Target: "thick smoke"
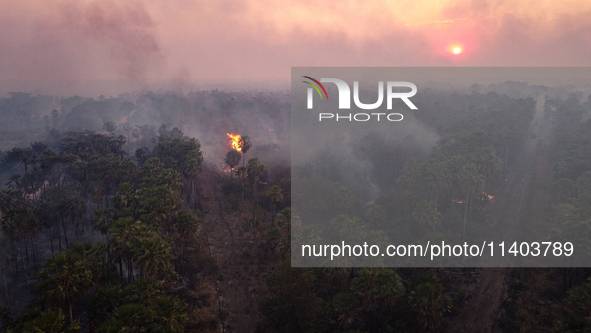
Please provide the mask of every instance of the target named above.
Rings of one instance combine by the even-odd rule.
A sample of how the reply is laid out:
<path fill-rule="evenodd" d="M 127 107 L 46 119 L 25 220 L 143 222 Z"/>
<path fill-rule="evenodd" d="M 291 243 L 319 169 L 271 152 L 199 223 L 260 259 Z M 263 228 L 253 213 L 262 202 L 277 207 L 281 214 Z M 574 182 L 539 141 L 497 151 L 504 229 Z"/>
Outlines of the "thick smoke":
<path fill-rule="evenodd" d="M 115 94 L 148 86 L 155 90 L 165 85 L 181 86 L 218 79 L 235 82 L 241 80 L 287 80 L 291 66 L 588 66 L 590 62 L 591 25 L 588 19 L 591 9 L 589 1 L 574 1 L 565 6 L 558 2 L 520 1 L 419 1 L 407 6 L 387 1 L 365 2 L 358 1 L 317 3 L 256 1 L 139 1 L 135 2 L 72 0 L 50 2 L 2 0 L 0 17 L 0 70 L 3 74 L 0 92 L 41 90 L 45 93 L 65 95 L 80 94 Z M 455 43 L 461 44 L 464 52 L 457 56 L 449 53 L 449 46 Z"/>
<path fill-rule="evenodd" d="M 90 39 L 97 42 L 101 46 L 107 49 L 109 57 L 114 61 L 118 71 L 123 78 L 134 80 L 142 79 L 146 77 L 151 67 L 160 65 L 164 58 L 159 45 L 155 36 L 155 25 L 151 17 L 140 2 L 120 3 L 112 1 L 97 1 L 84 5 L 77 3 L 67 3 L 62 6 L 61 19 L 66 29 L 73 32 L 77 38 Z"/>

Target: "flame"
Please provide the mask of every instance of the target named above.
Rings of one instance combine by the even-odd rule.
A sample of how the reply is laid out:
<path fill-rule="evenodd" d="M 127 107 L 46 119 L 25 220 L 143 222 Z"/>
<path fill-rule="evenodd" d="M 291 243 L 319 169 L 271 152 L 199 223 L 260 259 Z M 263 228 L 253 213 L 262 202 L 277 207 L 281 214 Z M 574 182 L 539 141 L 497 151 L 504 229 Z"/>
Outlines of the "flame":
<path fill-rule="evenodd" d="M 465 203 L 465 201 L 460 199 L 452 199 L 452 202 L 459 204 L 461 204 Z M 491 200 L 495 198 L 495 196 L 490 195 L 484 192 L 483 191 L 483 195 L 487 197 L 488 197 L 489 200 Z"/>
<path fill-rule="evenodd" d="M 231 144 L 232 148 L 238 151 L 241 151 L 242 149 L 241 140 L 241 136 L 238 134 L 233 134 L 227 133 L 228 136 L 231 140 Z"/>

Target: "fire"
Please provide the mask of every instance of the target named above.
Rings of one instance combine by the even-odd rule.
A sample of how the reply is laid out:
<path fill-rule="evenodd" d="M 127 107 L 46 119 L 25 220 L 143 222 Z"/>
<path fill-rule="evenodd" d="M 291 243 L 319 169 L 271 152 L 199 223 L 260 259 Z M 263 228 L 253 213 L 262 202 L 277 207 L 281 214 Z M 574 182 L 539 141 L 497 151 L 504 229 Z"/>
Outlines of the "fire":
<path fill-rule="evenodd" d="M 452 203 L 453 202 L 457 204 L 461 204 L 465 203 L 465 201 L 460 199 L 452 199 Z M 487 197 L 490 201 L 491 200 L 495 198 L 495 196 L 490 195 L 484 192 L 483 191 L 483 195 Z"/>
<path fill-rule="evenodd" d="M 231 140 L 231 144 L 232 148 L 238 151 L 240 151 L 242 150 L 241 141 L 241 136 L 238 134 L 233 134 L 227 133 L 228 136 Z"/>

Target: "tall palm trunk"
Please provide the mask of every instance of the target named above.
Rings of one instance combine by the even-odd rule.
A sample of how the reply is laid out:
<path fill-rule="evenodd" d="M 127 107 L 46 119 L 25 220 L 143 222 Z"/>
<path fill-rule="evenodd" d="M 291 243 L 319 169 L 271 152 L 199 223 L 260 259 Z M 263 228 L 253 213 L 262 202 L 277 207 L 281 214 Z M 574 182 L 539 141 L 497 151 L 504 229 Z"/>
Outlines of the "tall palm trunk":
<path fill-rule="evenodd" d="M 69 302 L 68 301 L 69 310 L 69 314 L 70 326 L 73 322 L 73 314 L 72 307 L 73 307 L 71 303 Z"/>
<path fill-rule="evenodd" d="M 62 217 L 61 221 L 62 223 L 62 227 L 63 229 L 65 242 L 66 244 L 66 248 L 69 249 L 69 245 L 67 235 L 65 223 L 65 221 Z"/>
<path fill-rule="evenodd" d="M 131 259 L 129 259 L 127 264 L 128 272 L 128 283 L 132 283 L 132 264 Z"/>
<path fill-rule="evenodd" d="M 25 260 L 23 254 L 22 247 L 23 249 L 22 239 L 20 242 L 20 254 L 22 262 L 23 271 L 25 276 L 25 283 L 28 283 L 28 278 L 26 270 Z"/>
<path fill-rule="evenodd" d="M 33 256 L 36 273 L 38 270 L 38 261 L 37 242 L 37 234 L 35 234 L 33 238 L 32 236 Z"/>
<path fill-rule="evenodd" d="M 27 264 L 30 264 L 28 248 L 27 239 L 27 237 L 25 237 L 24 240 L 25 252 L 26 260 Z"/>
<path fill-rule="evenodd" d="M 17 278 L 20 278 L 18 266 L 18 257 L 16 253 L 14 253 L 15 257 L 14 259 L 16 275 L 17 275 Z"/>
<path fill-rule="evenodd" d="M 56 226 L 59 244 L 59 249 L 60 253 L 62 252 L 62 248 L 61 233 L 59 229 L 59 224 L 56 225 Z"/>
<path fill-rule="evenodd" d="M 54 254 L 54 250 L 53 237 L 53 233 L 51 232 L 51 228 L 49 229 L 50 243 L 51 247 L 52 255 Z"/>
<path fill-rule="evenodd" d="M 8 268 L 7 266 L 4 270 L 3 268 L 3 274 L 4 282 L 6 297 L 7 302 L 10 302 L 9 292 L 7 282 L 6 271 Z"/>
<path fill-rule="evenodd" d="M 255 202 L 254 213 L 254 228 L 256 228 L 257 222 L 257 213 L 258 203 L 257 190 L 258 176 L 255 176 L 254 189 Z"/>
<path fill-rule="evenodd" d="M 242 192 L 241 197 L 243 205 L 244 203 L 244 190 L 245 192 L 244 185 L 245 180 L 244 177 L 244 173 L 243 175 L 241 180 L 242 184 Z M 243 156 L 242 161 L 243 159 L 243 164 L 244 172 L 245 172 L 245 154 L 243 150 Z"/>
<path fill-rule="evenodd" d="M 195 209 L 196 205 L 196 198 L 195 200 L 196 194 L 195 177 L 192 177 L 191 182 L 191 187 L 192 205 L 193 209 Z"/>
<path fill-rule="evenodd" d="M 184 241 L 181 241 L 180 255 L 179 262 L 179 275 L 183 274 L 182 273 L 183 259 L 184 245 Z"/>

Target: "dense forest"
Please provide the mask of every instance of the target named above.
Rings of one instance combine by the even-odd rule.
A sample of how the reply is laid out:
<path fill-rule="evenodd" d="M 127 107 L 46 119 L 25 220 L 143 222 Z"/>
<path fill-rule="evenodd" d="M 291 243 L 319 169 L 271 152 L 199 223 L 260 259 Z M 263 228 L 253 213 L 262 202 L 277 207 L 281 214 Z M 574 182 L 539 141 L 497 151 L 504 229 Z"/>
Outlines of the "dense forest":
<path fill-rule="evenodd" d="M 446 268 L 292 268 L 291 244 L 315 243 L 331 232 L 350 242 L 393 243 L 412 233 L 417 240 L 480 239 L 507 229 L 544 240 L 572 241 L 580 251 L 591 250 L 591 96 L 510 82 L 487 89 L 480 87 L 454 92 L 431 90 L 420 97 L 416 120 L 438 139 L 425 150 L 421 132 L 395 139 L 369 135 L 350 148 L 361 161 L 372 166 L 367 178 L 377 188 L 371 197 L 355 187 L 355 169 L 336 154 L 319 154 L 304 165 L 289 166 L 290 95 L 286 92 L 243 92 L 201 91 L 183 95 L 166 92 L 137 93 L 106 98 L 60 97 L 15 93 L 0 99 L 0 209 L 1 213 L 0 262 L 3 289 L 0 293 L 0 331 L 5 332 L 528 332 L 583 332 L 591 329 L 591 270 L 583 268 Z M 301 213 L 290 209 L 291 197 L 307 201 L 311 210 Z"/>

